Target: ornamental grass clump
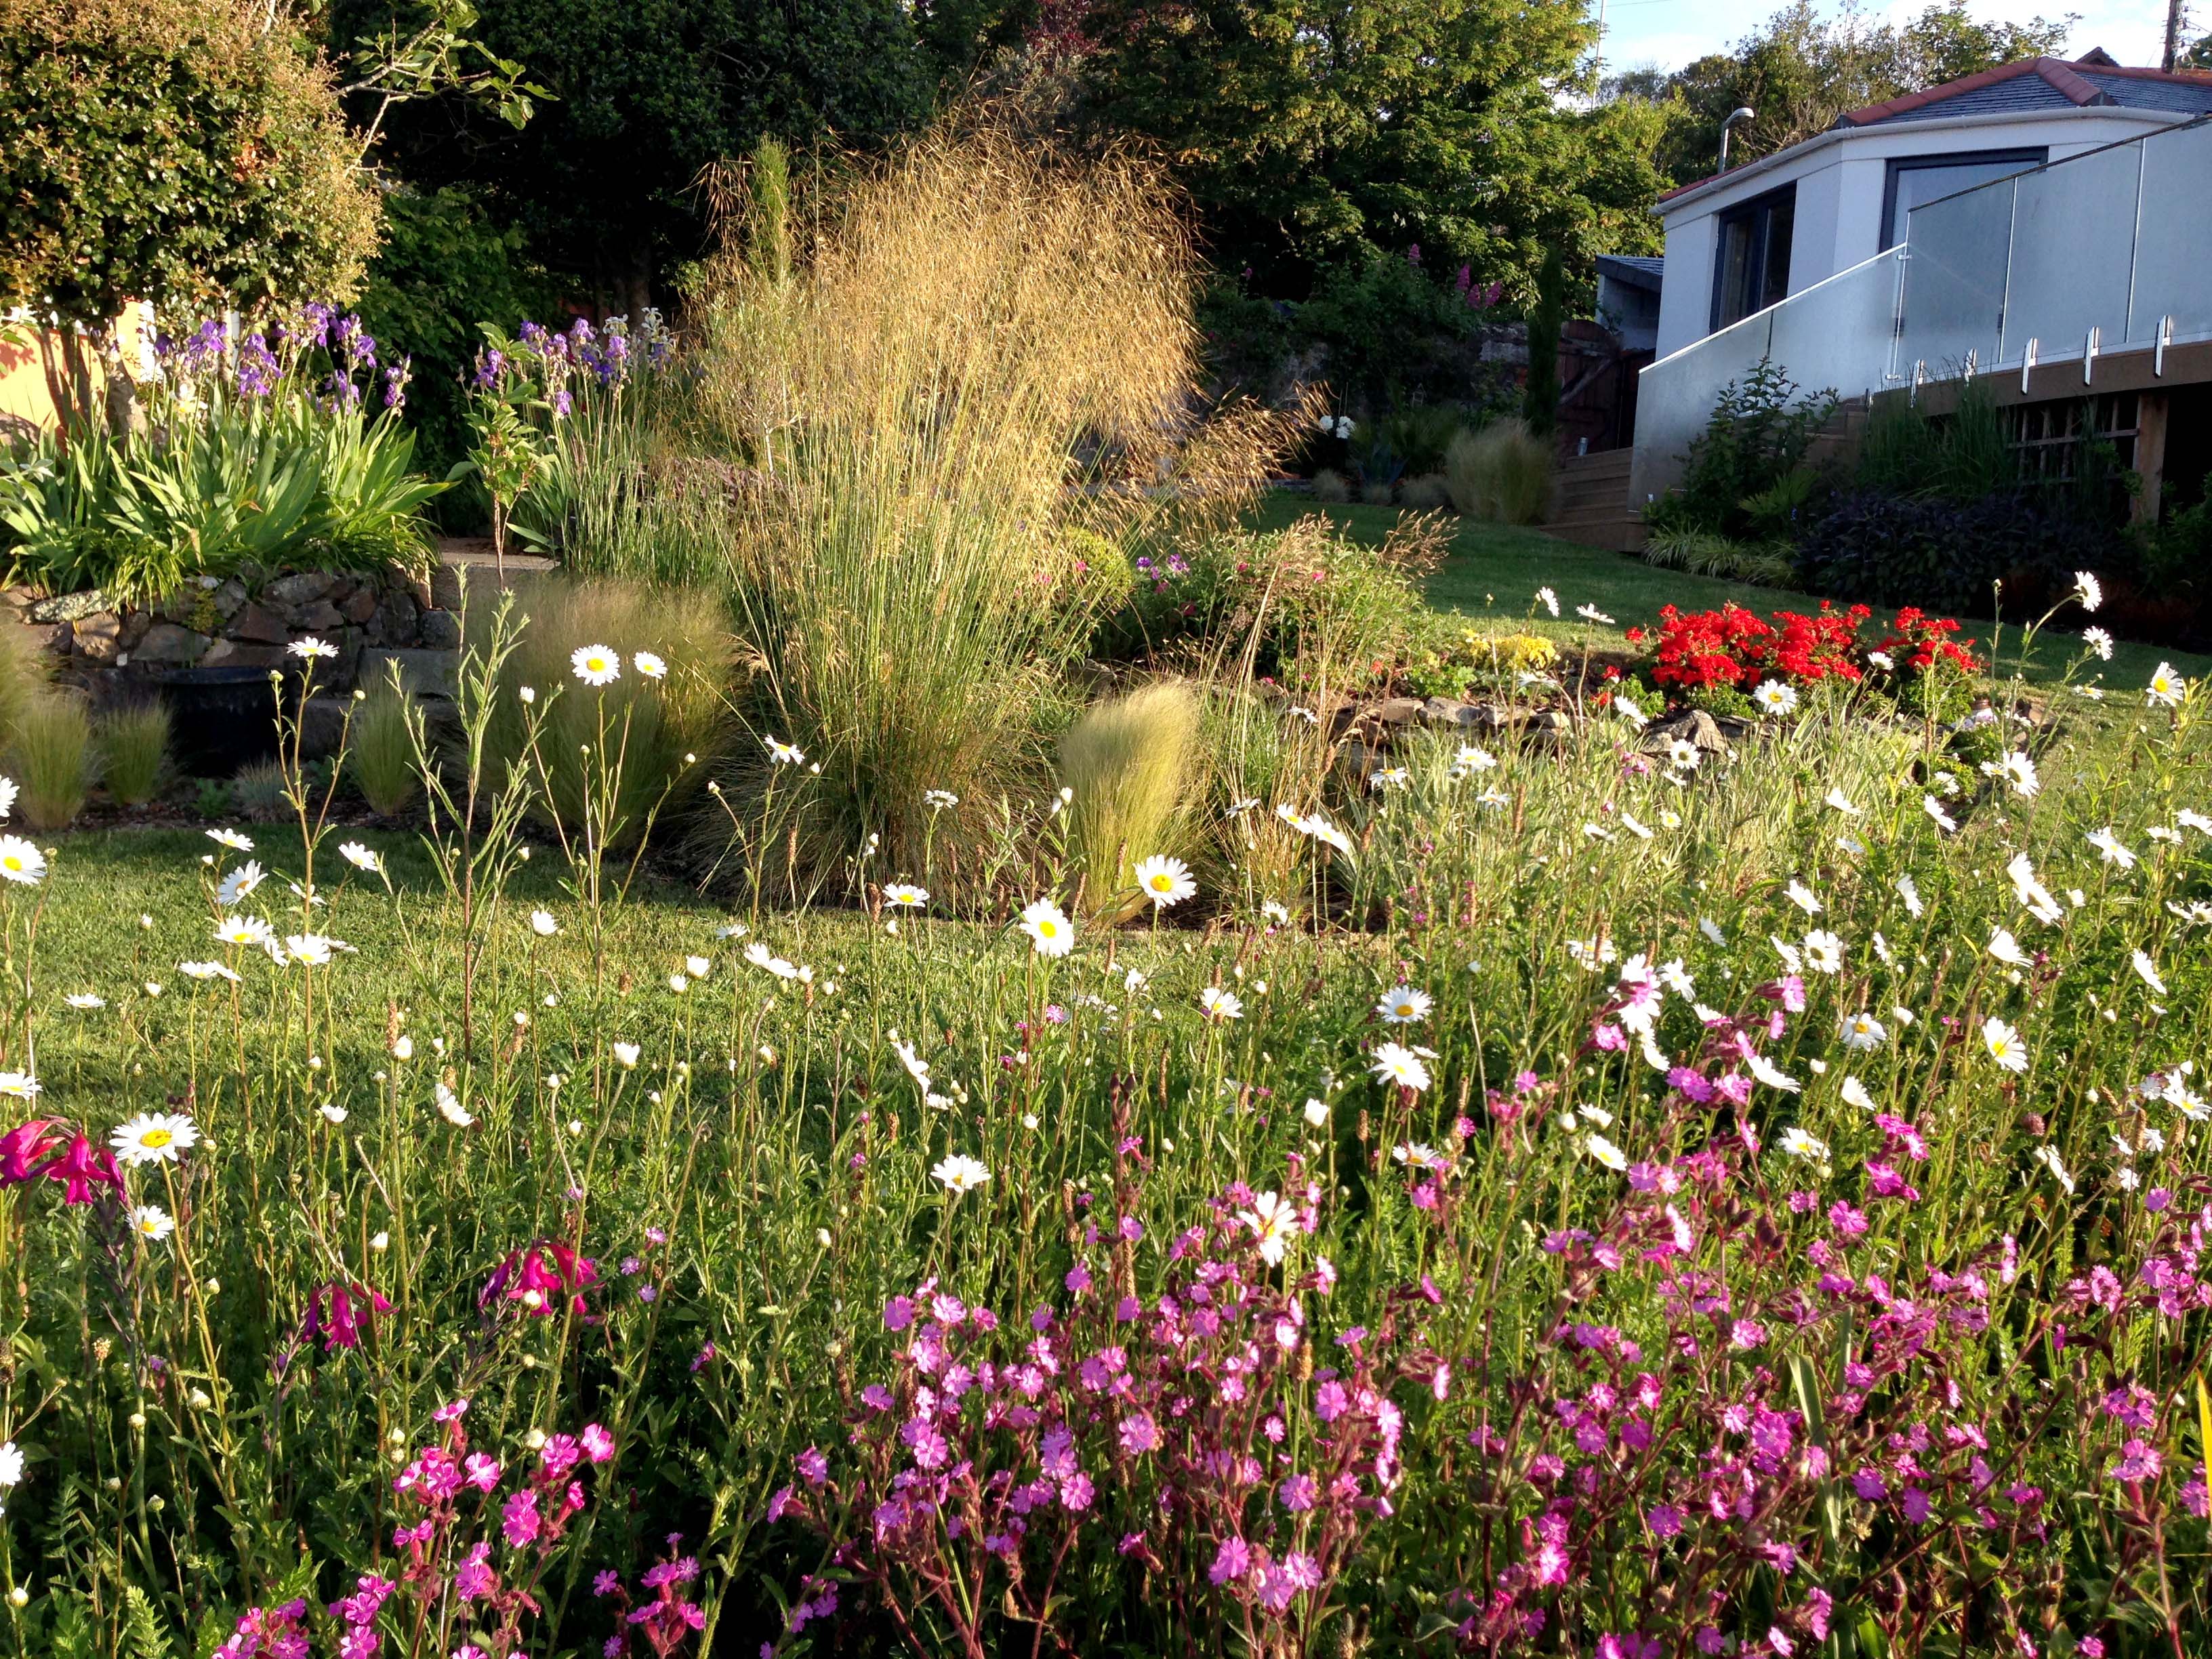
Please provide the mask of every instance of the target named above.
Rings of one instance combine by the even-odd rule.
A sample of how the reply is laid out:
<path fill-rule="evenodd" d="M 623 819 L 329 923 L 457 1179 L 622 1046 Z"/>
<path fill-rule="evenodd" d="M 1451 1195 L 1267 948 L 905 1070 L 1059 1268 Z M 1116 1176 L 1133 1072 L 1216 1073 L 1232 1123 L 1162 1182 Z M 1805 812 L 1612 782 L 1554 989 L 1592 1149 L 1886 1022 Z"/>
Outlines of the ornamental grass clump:
<path fill-rule="evenodd" d="M 99 756 L 92 720 L 82 696 L 64 690 L 40 688 L 29 696 L 17 712 L 8 734 L 7 754 L 21 790 L 16 804 L 23 820 L 34 830 L 47 834 L 68 827 L 82 811 L 98 773 Z"/>
<path fill-rule="evenodd" d="M 1188 851 L 1197 828 L 1191 792 L 1200 762 L 1199 701 L 1188 686 L 1162 682 L 1091 705 L 1060 738 L 1058 757 L 1060 784 L 1072 793 L 1067 810 L 1067 853 L 1083 886 L 1085 907 L 1095 919 L 1110 920 L 1127 917 L 1146 901 L 1133 874 L 1139 860 Z"/>
<path fill-rule="evenodd" d="M 874 837 L 896 867 L 916 871 L 935 821 L 923 798 L 933 788 L 959 797 L 971 814 L 1000 792 L 1043 779 L 1066 669 L 1080 657 L 1105 594 L 1066 550 L 1073 528 L 1122 543 L 1168 514 L 1212 511 L 1249 493 L 1282 422 L 1270 416 L 1197 419 L 1198 338 L 1190 310 L 1197 269 L 1167 185 L 1157 170 L 1120 152 L 1079 161 L 974 125 L 942 126 L 855 177 L 826 209 L 807 259 L 783 276 L 734 251 L 718 263 L 695 349 L 699 420 L 749 471 L 730 498 L 730 592 L 746 682 L 738 705 L 756 733 L 795 744 L 823 769 L 785 836 L 786 855 L 818 877 Z M 720 780 L 731 795 L 750 802 L 770 788 L 769 770 L 748 761 Z"/>
<path fill-rule="evenodd" d="M 374 811 L 387 818 L 403 811 L 420 789 L 408 720 L 408 693 L 393 681 L 368 690 L 354 714 L 346 773 Z"/>
<path fill-rule="evenodd" d="M 167 706 L 155 700 L 108 709 L 95 724 L 100 777 L 111 797 L 120 805 L 136 807 L 149 802 L 161 787 L 167 775 L 171 720 Z"/>
<path fill-rule="evenodd" d="M 1507 524 L 1534 525 L 1544 522 L 1551 509 L 1555 464 L 1551 440 L 1534 433 L 1525 421 L 1516 416 L 1492 420 L 1475 432 L 1462 432 L 1452 439 L 1445 453 L 1445 484 L 1454 507 L 1463 515 Z"/>

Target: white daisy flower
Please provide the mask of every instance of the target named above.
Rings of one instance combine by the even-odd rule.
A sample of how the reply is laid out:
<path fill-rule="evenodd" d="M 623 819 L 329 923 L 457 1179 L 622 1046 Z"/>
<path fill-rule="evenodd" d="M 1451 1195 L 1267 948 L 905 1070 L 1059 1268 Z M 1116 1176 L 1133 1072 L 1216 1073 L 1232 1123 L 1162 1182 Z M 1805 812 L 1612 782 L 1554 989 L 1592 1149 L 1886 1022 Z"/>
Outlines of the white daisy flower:
<path fill-rule="evenodd" d="M 1073 950 L 1075 936 L 1073 926 L 1060 908 L 1049 899 L 1041 898 L 1029 904 L 1021 914 L 1020 930 L 1031 938 L 1036 954 L 1048 957 L 1064 957 Z"/>
<path fill-rule="evenodd" d="M 88 993 L 70 994 L 63 999 L 66 1006 L 79 1011 L 91 1011 L 104 1008 L 106 1005 L 104 998 L 95 994 Z"/>
<path fill-rule="evenodd" d="M 265 948 L 271 942 L 272 930 L 270 924 L 261 918 L 228 915 L 215 927 L 215 936 L 218 941 L 229 945 L 252 948 Z"/>
<path fill-rule="evenodd" d="M 2131 959 L 2133 969 L 2155 994 L 2166 995 L 2166 987 L 2159 975 L 2154 959 L 2144 951 L 2137 949 L 2133 951 Z"/>
<path fill-rule="evenodd" d="M 1785 896 L 1809 916 L 1820 915 L 1823 908 L 1820 900 L 1799 880 L 1792 878 L 1785 890 Z"/>
<path fill-rule="evenodd" d="M 961 1153 L 948 1156 L 932 1168 L 931 1174 L 951 1195 L 961 1195 L 978 1188 L 991 1179 L 991 1170 L 978 1159 Z"/>
<path fill-rule="evenodd" d="M 2075 577 L 2075 586 L 2070 595 L 2085 611 L 2094 612 L 2102 603 L 2103 592 L 2100 582 L 2096 575 L 2087 571 L 2076 571 Z"/>
<path fill-rule="evenodd" d="M 1886 1041 L 1887 1030 L 1881 1022 L 1867 1011 L 1843 1015 L 1840 1024 L 1839 1036 L 1844 1048 L 1856 1051 L 1869 1051 L 1881 1048 Z"/>
<path fill-rule="evenodd" d="M 130 1119 L 113 1130 L 109 1141 L 119 1162 L 135 1168 L 155 1162 L 175 1162 L 182 1152 L 199 1141 L 199 1132 L 191 1117 L 179 1113 L 142 1114 Z"/>
<path fill-rule="evenodd" d="M 21 837 L 11 836 L 0 836 L 0 879 L 27 886 L 39 884 L 46 872 L 46 860 L 42 852 L 29 842 Z"/>
<path fill-rule="evenodd" d="M 2124 870 L 2132 868 L 2138 861 L 2136 855 L 2118 839 L 2111 827 L 2107 825 L 2088 833 L 2087 839 L 2098 851 L 2105 862 L 2116 865 Z"/>
<path fill-rule="evenodd" d="M 561 932 L 556 919 L 544 908 L 532 908 L 528 918 L 528 924 L 534 933 L 540 937 L 552 937 Z"/>
<path fill-rule="evenodd" d="M 1432 1000 L 1427 993 L 1402 984 L 1385 992 L 1376 1006 L 1376 1012 L 1385 1023 L 1397 1024 L 1415 1023 L 1425 1018 L 1431 1009 Z"/>
<path fill-rule="evenodd" d="M 1911 916 L 1917 918 L 1924 913 L 1924 907 L 1916 883 L 1909 873 L 1899 877 L 1895 884 L 1895 890 Z"/>
<path fill-rule="evenodd" d="M 217 889 L 216 902 L 220 908 L 228 910 L 235 907 L 240 900 L 252 893 L 263 882 L 265 873 L 257 861 L 249 860 L 226 874 Z"/>
<path fill-rule="evenodd" d="M 1788 1156 L 1810 1161 L 1824 1161 L 1830 1156 L 1828 1145 L 1801 1127 L 1792 1126 L 1784 1132 L 1779 1140 L 1780 1148 Z"/>
<path fill-rule="evenodd" d="M 2146 688 L 2147 707 L 2178 707 L 2186 694 L 2189 682 L 2167 662 L 2162 660 L 2154 670 Z"/>
<path fill-rule="evenodd" d="M 1139 860 L 1133 867 L 1133 876 L 1139 890 L 1158 908 L 1164 908 L 1194 896 L 1198 886 L 1183 860 L 1163 854 L 1154 854 Z"/>
<path fill-rule="evenodd" d="M 1584 1147 L 1589 1155 L 1605 1167 L 1615 1172 L 1623 1172 L 1628 1168 L 1628 1159 L 1618 1146 L 1602 1135 L 1592 1133 L 1584 1139 Z"/>
<path fill-rule="evenodd" d="M 1243 1009 L 1242 1000 L 1235 994 L 1218 987 L 1208 986 L 1202 990 L 1200 996 L 1200 1006 L 1208 1017 L 1219 1021 L 1230 1021 L 1241 1018 Z"/>
<path fill-rule="evenodd" d="M 1838 1091 L 1844 1103 L 1863 1111 L 1875 1111 L 1878 1109 L 1877 1104 L 1862 1082 L 1857 1078 L 1846 1076 Z"/>
<path fill-rule="evenodd" d="M 771 736 L 766 739 L 766 746 L 771 763 L 777 765 L 793 765 L 804 763 L 805 760 L 805 753 L 797 746 Z"/>
<path fill-rule="evenodd" d="M 173 1219 L 158 1206 L 146 1205 L 133 1207 L 129 1213 L 129 1222 L 133 1231 L 149 1242 L 158 1243 L 167 1239 L 174 1229 Z"/>
<path fill-rule="evenodd" d="M 2032 959 L 2021 949 L 2014 937 L 2008 930 L 2000 927 L 1993 929 L 1986 948 L 1987 954 L 1996 960 L 2014 967 L 2032 966 Z"/>
<path fill-rule="evenodd" d="M 2101 627 L 2092 627 L 2083 630 L 2081 637 L 2086 647 L 2100 659 L 2109 661 L 2113 655 L 2114 643 L 2112 635 Z"/>
<path fill-rule="evenodd" d="M 349 842 L 341 845 L 339 851 L 343 858 L 355 868 L 368 873 L 380 873 L 384 867 L 381 855 L 357 842 Z"/>
<path fill-rule="evenodd" d="M 446 1121 L 455 1127 L 464 1128 L 470 1127 L 477 1121 L 475 1115 L 467 1111 L 452 1089 L 441 1080 L 434 1086 L 434 1098 L 436 1109 Z"/>
<path fill-rule="evenodd" d="M 638 652 L 634 654 L 632 660 L 636 672 L 644 678 L 656 681 L 665 678 L 668 671 L 666 663 L 659 655 L 650 652 Z"/>
<path fill-rule="evenodd" d="M 921 908 L 928 903 L 930 896 L 927 889 L 915 884 L 902 883 L 886 884 L 883 890 L 884 902 L 893 908 Z"/>
<path fill-rule="evenodd" d="M 1770 678 L 1758 686 L 1751 695 L 1751 700 L 1762 714 L 1777 716 L 1788 714 L 1797 708 L 1799 699 L 1796 690 L 1784 683 Z"/>
<path fill-rule="evenodd" d="M 1844 947 L 1839 936 L 1827 930 L 1813 930 L 1805 936 L 1803 947 L 1806 964 L 1814 971 L 1825 974 L 1839 974 L 1844 966 Z"/>
<path fill-rule="evenodd" d="M 253 850 L 254 842 L 240 831 L 228 828 L 206 830 L 207 836 L 225 848 L 246 853 Z"/>
<path fill-rule="evenodd" d="M 289 654 L 311 662 L 320 659 L 333 659 L 338 654 L 336 647 L 318 637 L 307 636 L 294 642 L 288 647 Z"/>
<path fill-rule="evenodd" d="M 1984 1042 L 1990 1057 L 2001 1069 L 2015 1073 L 2026 1072 L 2028 1065 L 2027 1049 L 2018 1031 L 1997 1016 L 1990 1016 L 1981 1028 Z"/>
<path fill-rule="evenodd" d="M 577 647 L 571 654 L 572 671 L 576 678 L 590 687 L 605 687 L 620 678 L 622 658 L 607 646 L 595 644 Z"/>
<path fill-rule="evenodd" d="M 1427 1088 L 1431 1081 L 1430 1072 L 1421 1058 L 1413 1050 L 1395 1042 L 1385 1042 L 1375 1050 L 1370 1068 L 1378 1080 L 1417 1091 Z"/>

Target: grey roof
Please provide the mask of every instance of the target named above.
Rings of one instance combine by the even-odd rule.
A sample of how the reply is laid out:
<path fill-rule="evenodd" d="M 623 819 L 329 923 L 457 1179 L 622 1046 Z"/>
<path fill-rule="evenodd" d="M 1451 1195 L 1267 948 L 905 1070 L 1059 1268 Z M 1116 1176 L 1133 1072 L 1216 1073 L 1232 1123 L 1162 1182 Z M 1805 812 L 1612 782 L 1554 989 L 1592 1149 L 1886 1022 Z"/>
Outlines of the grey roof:
<path fill-rule="evenodd" d="M 1627 286 L 1656 292 L 1660 289 L 1663 277 L 1664 259 L 1660 256 L 1598 255 L 1595 261 L 1598 272 Z"/>
<path fill-rule="evenodd" d="M 2190 114 L 2212 113 L 2212 81 L 2154 79 L 2147 76 L 2106 74 L 2092 68 L 2082 68 L 2077 72 L 2118 105 Z"/>
<path fill-rule="evenodd" d="M 1990 113 L 2023 113 L 2076 107 L 2073 100 L 2042 77 L 2032 74 L 2014 76 L 1882 117 L 1866 125 L 1889 125 Z M 2115 97 L 2114 102 L 2127 101 Z"/>

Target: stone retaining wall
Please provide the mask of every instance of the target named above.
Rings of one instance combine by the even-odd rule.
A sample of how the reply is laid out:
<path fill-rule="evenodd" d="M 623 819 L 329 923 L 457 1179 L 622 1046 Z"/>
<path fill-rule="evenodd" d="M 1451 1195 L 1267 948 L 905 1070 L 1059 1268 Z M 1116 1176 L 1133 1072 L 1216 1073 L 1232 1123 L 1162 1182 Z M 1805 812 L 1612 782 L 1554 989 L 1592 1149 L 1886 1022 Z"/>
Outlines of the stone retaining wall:
<path fill-rule="evenodd" d="M 155 610 L 112 605 L 96 590 L 44 598 L 21 586 L 0 590 L 0 620 L 11 618 L 33 634 L 36 647 L 58 657 L 56 678 L 82 687 L 98 705 L 149 688 L 172 670 L 188 667 L 279 667 L 289 665 L 289 646 L 312 636 L 336 647 L 337 658 L 317 666 L 317 690 L 340 693 L 383 682 L 388 664 L 397 662 L 405 683 L 417 690 L 441 690 L 460 642 L 460 573 L 441 563 L 425 578 L 395 573 L 270 572 L 221 579 L 201 577 Z"/>

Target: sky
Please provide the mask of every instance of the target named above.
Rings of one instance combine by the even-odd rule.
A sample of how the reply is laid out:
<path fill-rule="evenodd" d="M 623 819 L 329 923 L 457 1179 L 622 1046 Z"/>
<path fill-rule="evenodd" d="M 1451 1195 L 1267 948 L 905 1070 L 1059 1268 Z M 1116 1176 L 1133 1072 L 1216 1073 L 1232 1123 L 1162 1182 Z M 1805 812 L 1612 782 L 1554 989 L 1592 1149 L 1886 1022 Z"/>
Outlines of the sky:
<path fill-rule="evenodd" d="M 1606 68 L 1615 71 L 1649 65 L 1672 70 L 1707 53 L 1728 49 L 1780 8 L 1781 0 L 1605 0 Z M 2068 40 L 2068 55 L 2077 55 L 2100 45 L 2124 65 L 2157 66 L 2162 52 L 2166 0 L 1971 0 L 1968 9 L 1978 18 L 2026 22 L 2037 15 L 2080 15 Z M 1929 0 L 1875 0 L 1863 8 L 1868 14 L 1900 19 L 1919 15 Z M 2185 40 L 2212 29 L 2212 4 L 2198 0 Z"/>

